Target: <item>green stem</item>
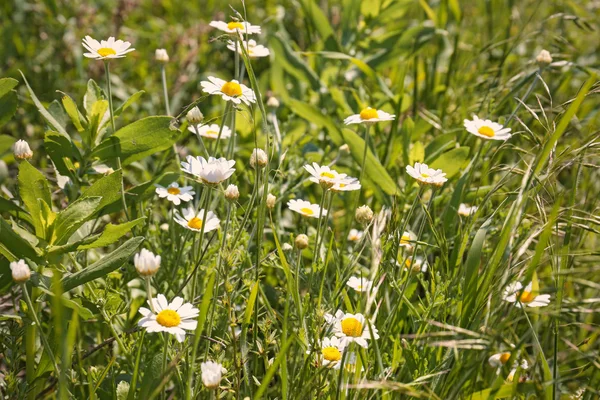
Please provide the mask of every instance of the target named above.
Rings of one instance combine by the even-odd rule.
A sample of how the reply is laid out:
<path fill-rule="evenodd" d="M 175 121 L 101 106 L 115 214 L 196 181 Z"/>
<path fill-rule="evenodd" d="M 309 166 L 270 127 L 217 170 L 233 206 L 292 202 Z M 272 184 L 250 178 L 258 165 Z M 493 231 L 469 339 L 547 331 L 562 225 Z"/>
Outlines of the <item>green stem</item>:
<path fill-rule="evenodd" d="M 169 103 L 169 99 L 167 87 L 166 73 L 166 69 L 164 63 L 161 68 L 161 74 L 163 90 L 163 94 L 165 103 L 166 112 L 169 117 L 171 115 Z"/>
<path fill-rule="evenodd" d="M 153 306 L 152 297 L 152 293 L 151 280 L 151 276 L 150 278 L 149 276 L 145 278 L 146 289 L 148 301 L 152 312 L 155 313 L 154 304 Z"/>
<path fill-rule="evenodd" d="M 164 346 L 163 350 L 162 371 L 162 376 L 166 376 L 167 363 L 168 355 L 169 334 L 169 333 L 164 332 Z M 164 390 L 163 391 L 162 396 L 163 400 L 166 396 L 164 395 L 166 394 Z"/>

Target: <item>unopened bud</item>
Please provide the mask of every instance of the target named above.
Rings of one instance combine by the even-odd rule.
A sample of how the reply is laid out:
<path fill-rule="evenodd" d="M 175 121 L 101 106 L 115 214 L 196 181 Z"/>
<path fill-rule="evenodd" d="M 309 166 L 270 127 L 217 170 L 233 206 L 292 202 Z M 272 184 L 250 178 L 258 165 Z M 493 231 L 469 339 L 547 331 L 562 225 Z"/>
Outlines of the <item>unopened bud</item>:
<path fill-rule="evenodd" d="M 261 149 L 257 148 L 255 148 L 252 153 L 250 160 L 250 165 L 251 167 L 256 169 L 257 165 L 259 167 L 257 168 L 262 168 L 266 166 L 268 162 L 268 158 L 266 153 Z"/>
<path fill-rule="evenodd" d="M 226 189 L 224 193 L 226 199 L 230 201 L 236 201 L 239 197 L 239 191 L 237 186 L 233 184 L 230 184 Z"/>
<path fill-rule="evenodd" d="M 269 97 L 269 98 L 267 101 L 267 105 L 268 107 L 276 109 L 277 108 L 280 106 L 280 102 L 274 97 Z"/>
<path fill-rule="evenodd" d="M 165 63 L 169 62 L 169 56 L 166 50 L 167 49 L 156 49 L 155 52 L 155 60 L 159 62 Z"/>
<path fill-rule="evenodd" d="M 348 144 L 343 144 L 343 145 L 339 147 L 339 152 L 344 155 L 350 154 L 350 148 Z"/>
<path fill-rule="evenodd" d="M 276 201 L 276 196 L 272 195 L 273 194 L 269 194 L 267 195 L 266 204 L 269 209 L 273 209 L 275 205 Z"/>
<path fill-rule="evenodd" d="M 373 212 L 368 205 L 364 205 L 358 208 L 357 209 L 355 215 L 356 220 L 361 224 L 365 225 L 369 223 L 370 223 L 373 218 Z"/>
<path fill-rule="evenodd" d="M 197 124 L 201 123 L 204 118 L 203 114 L 202 113 L 198 107 L 194 107 L 187 113 L 186 117 L 189 123 L 193 125 L 197 125 Z"/>
<path fill-rule="evenodd" d="M 307 248 L 309 245 L 309 240 L 308 236 L 304 234 L 301 234 L 297 236 L 295 240 L 295 247 L 301 250 Z"/>
<path fill-rule="evenodd" d="M 543 68 L 544 67 L 550 64 L 553 60 L 550 54 L 547 50 L 543 50 L 537 55 L 536 59 L 538 66 Z"/>
<path fill-rule="evenodd" d="M 28 143 L 24 140 L 18 140 L 14 145 L 13 147 L 14 157 L 19 160 L 28 160 L 32 158 L 33 157 L 33 153 Z"/>

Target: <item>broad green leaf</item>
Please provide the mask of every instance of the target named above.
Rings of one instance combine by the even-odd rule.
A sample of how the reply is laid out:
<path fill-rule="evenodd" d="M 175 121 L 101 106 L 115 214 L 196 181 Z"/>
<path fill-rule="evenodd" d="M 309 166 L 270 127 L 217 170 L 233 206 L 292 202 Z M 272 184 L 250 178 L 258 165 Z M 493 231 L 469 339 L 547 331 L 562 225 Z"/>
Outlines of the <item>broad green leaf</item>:
<path fill-rule="evenodd" d="M 79 316 L 86 320 L 94 317 L 94 315 L 92 311 L 85 307 L 81 304 L 81 300 L 77 299 L 73 300 L 63 296 L 60 296 L 60 301 L 63 306 L 68 308 L 77 312 Z M 56 295 L 51 291 L 42 287 L 37 286 L 38 290 L 52 297 L 56 297 Z"/>
<path fill-rule="evenodd" d="M 75 102 L 67 95 L 63 95 L 62 99 L 62 103 L 65 110 L 78 132 L 83 132 L 84 128 L 81 122 L 80 113 Z"/>
<path fill-rule="evenodd" d="M 39 262 L 40 258 L 35 249 L 26 241 L 18 235 L 4 219 L 0 216 L 0 253 L 10 261 L 14 261 L 19 259 L 26 258 Z"/>
<path fill-rule="evenodd" d="M 87 85 L 87 90 L 83 100 L 85 110 L 89 121 L 89 117 L 91 114 L 93 105 L 99 100 L 103 100 L 104 99 L 101 88 L 97 84 L 93 79 L 89 79 Z"/>
<path fill-rule="evenodd" d="M 16 141 L 16 139 L 8 135 L 0 135 L 0 156 L 6 152 L 12 149 L 12 147 Z"/>
<path fill-rule="evenodd" d="M 9 211 L 17 211 L 22 213 L 26 213 L 26 211 L 12 201 L 9 200 L 2 197 L 0 197 L 0 212 Z"/>
<path fill-rule="evenodd" d="M 463 166 L 468 157 L 469 153 L 469 147 L 463 146 L 449 151 L 442 154 L 431 163 L 430 167 L 436 169 L 440 169 L 446 173 L 446 177 L 450 178 L 457 174 Z"/>
<path fill-rule="evenodd" d="M 50 191 L 47 180 L 42 173 L 37 170 L 27 161 L 22 161 L 19 166 L 19 172 L 18 176 L 19 190 L 20 195 L 25 207 L 29 211 L 37 235 L 42 238 L 45 238 L 45 232 L 41 216 L 41 209 L 38 200 L 45 202 L 51 208 L 51 202 Z"/>
<path fill-rule="evenodd" d="M 96 279 L 100 278 L 106 275 L 120 267 L 130 258 L 144 240 L 144 237 L 135 237 L 130 239 L 111 253 L 105 256 L 95 263 L 82 270 L 70 275 L 65 276 L 61 281 L 65 292 L 72 290 L 74 288 Z"/>
<path fill-rule="evenodd" d="M 99 196 L 103 198 L 98 206 L 98 210 L 99 210 L 121 199 L 121 194 L 120 192 L 121 188 L 122 170 L 118 170 L 110 174 L 102 177 L 88 188 L 82 192 L 81 198 L 94 197 Z"/>
<path fill-rule="evenodd" d="M 412 165 L 418 162 L 422 163 L 424 160 L 424 146 L 422 142 L 418 141 L 411 146 L 409 153 L 409 164 Z"/>
<path fill-rule="evenodd" d="M 269 46 L 277 58 L 277 62 L 281 64 L 288 73 L 298 79 L 304 80 L 310 84 L 312 89 L 316 91 L 320 89 L 322 85 L 319 76 L 311 69 L 309 65 L 294 52 L 287 41 L 276 35 L 274 35 L 269 42 Z"/>
<path fill-rule="evenodd" d="M 179 135 L 179 131 L 175 129 L 171 129 L 170 125 L 172 118 L 159 116 L 161 117 L 149 117 L 139 120 L 120 129 L 113 135 L 107 138 L 93 150 L 92 156 L 104 160 L 115 158 L 120 155 L 123 166 L 127 165 L 160 151 L 170 148 Z"/>
<path fill-rule="evenodd" d="M 15 91 L 10 91 L 0 98 L 0 126 L 4 125 L 7 122 L 13 117 L 17 109 L 18 105 L 17 95 Z"/>
<path fill-rule="evenodd" d="M 98 239 L 88 244 L 83 245 L 78 247 L 78 250 L 82 250 L 94 248 L 102 247 L 106 246 L 115 242 L 130 231 L 134 227 L 142 224 L 146 217 L 142 217 L 137 219 L 123 224 L 117 225 L 109 224 L 103 229 L 102 233 Z"/>
<path fill-rule="evenodd" d="M 109 102 L 106 100 L 98 100 L 93 104 L 90 112 L 88 116 L 89 123 L 88 126 L 88 133 L 90 137 L 90 145 L 97 145 L 98 141 L 102 140 L 102 135 L 97 135 L 102 131 L 103 119 L 107 114 L 109 106 Z"/>
<path fill-rule="evenodd" d="M 312 20 L 313 25 L 318 32 L 325 45 L 325 49 L 337 51 L 339 50 L 339 45 L 337 42 L 334 31 L 328 19 L 315 0 L 299 0 L 306 17 Z"/>
<path fill-rule="evenodd" d="M 0 97 L 3 97 L 6 93 L 10 92 L 13 88 L 17 86 L 19 82 L 15 79 L 11 78 L 1 78 L 0 81 Z"/>
<path fill-rule="evenodd" d="M 69 117 L 62 106 L 61 103 L 54 99 L 48 106 L 48 111 L 61 126 L 66 130 L 67 125 L 69 120 Z"/>
<path fill-rule="evenodd" d="M 77 229 L 86 221 L 93 216 L 103 198 L 94 196 L 81 198 L 70 204 L 68 207 L 57 214 L 54 226 L 53 240 L 49 243 L 59 245 L 64 244 Z"/>
<path fill-rule="evenodd" d="M 80 160 L 81 156 L 78 149 L 73 143 L 63 136 L 53 131 L 47 131 L 44 138 L 44 146 L 47 153 L 51 159 L 54 165 L 61 175 L 71 177 L 76 169 L 73 163 Z"/>
<path fill-rule="evenodd" d="M 115 118 L 122 114 L 122 112 L 123 112 L 138 100 L 138 99 L 146 92 L 142 90 L 137 92 L 132 95 L 120 106 L 116 109 L 114 110 L 114 114 Z"/>

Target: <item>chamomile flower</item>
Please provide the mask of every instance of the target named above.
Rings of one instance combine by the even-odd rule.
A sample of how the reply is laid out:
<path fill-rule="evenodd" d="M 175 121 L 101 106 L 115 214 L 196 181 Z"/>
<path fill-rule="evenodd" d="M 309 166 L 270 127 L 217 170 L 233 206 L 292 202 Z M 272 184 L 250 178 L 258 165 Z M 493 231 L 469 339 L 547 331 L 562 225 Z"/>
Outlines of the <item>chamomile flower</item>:
<path fill-rule="evenodd" d="M 373 282 L 369 280 L 364 277 L 359 277 L 353 276 L 351 277 L 350 277 L 346 284 L 353 289 L 358 292 L 369 292 L 373 284 Z"/>
<path fill-rule="evenodd" d="M 413 232 L 409 231 L 404 231 L 400 239 L 399 246 L 402 247 L 406 248 L 410 251 L 413 247 L 413 244 L 417 239 L 416 235 Z"/>
<path fill-rule="evenodd" d="M 205 211 L 203 208 L 196 213 L 192 205 L 186 209 L 184 209 L 181 216 L 177 210 L 175 212 L 175 221 L 182 226 L 196 232 L 202 232 L 204 226 L 204 233 L 219 229 L 220 225 L 220 221 L 212 211 L 208 211 L 206 214 L 206 219 L 203 220 Z"/>
<path fill-rule="evenodd" d="M 239 46 L 241 45 L 238 41 L 237 43 L 231 40 L 228 43 L 227 48 L 232 51 L 236 51 L 236 48 L 239 54 L 243 54 L 243 50 L 246 49 L 249 57 L 252 58 L 266 57 L 270 55 L 269 49 L 262 45 L 258 45 L 255 40 L 251 39 L 247 41 L 248 42 L 241 40 L 243 48 Z"/>
<path fill-rule="evenodd" d="M 385 121 L 390 121 L 395 119 L 395 115 L 390 114 L 383 111 L 379 110 L 369 107 L 367 107 L 358 114 L 352 115 L 343 120 L 346 125 L 363 123 L 368 124 Z"/>
<path fill-rule="evenodd" d="M 221 21 L 211 21 L 209 25 L 222 31 L 228 33 L 234 33 L 238 32 L 244 34 L 261 34 L 261 27 L 257 25 L 253 25 L 246 21 L 232 21 L 228 23 Z"/>
<path fill-rule="evenodd" d="M 218 159 L 209 156 L 208 161 L 201 156 L 196 157 L 188 156 L 186 160 L 188 162 L 181 162 L 181 170 L 197 177 L 204 183 L 210 185 L 215 185 L 224 181 L 230 177 L 236 169 L 232 167 L 235 165 L 235 160 L 227 160 L 223 157 Z"/>
<path fill-rule="evenodd" d="M 328 367 L 339 368 L 339 363 L 342 359 L 343 353 L 345 347 L 339 338 L 334 336 L 330 338 L 324 338 L 322 343 L 321 348 L 322 365 Z"/>
<path fill-rule="evenodd" d="M 423 273 L 427 271 L 428 267 L 426 260 L 422 257 L 416 256 L 417 257 L 408 256 L 404 262 L 403 267 L 405 271 L 409 271 L 413 273 L 423 272 Z"/>
<path fill-rule="evenodd" d="M 462 202 L 459 206 L 457 213 L 461 216 L 467 217 L 473 214 L 477 211 L 478 207 L 474 206 L 469 206 L 463 203 Z"/>
<path fill-rule="evenodd" d="M 134 265 L 137 271 L 141 276 L 146 277 L 150 277 L 156 274 L 160 267 L 161 261 L 161 256 L 157 255 L 146 249 L 142 249 L 139 253 L 135 254 L 134 259 Z"/>
<path fill-rule="evenodd" d="M 18 283 L 22 283 L 28 281 L 31 276 L 31 271 L 25 260 L 21 259 L 10 263 L 11 274 L 14 281 Z"/>
<path fill-rule="evenodd" d="M 86 57 L 99 60 L 119 58 L 123 58 L 128 53 L 135 50 L 134 48 L 130 48 L 131 44 L 130 42 L 119 40 L 115 40 L 115 38 L 110 36 L 108 40 L 101 40 L 100 42 L 87 35 L 82 41 L 82 45 L 90 52 L 82 54 Z"/>
<path fill-rule="evenodd" d="M 348 235 L 348 240 L 354 242 L 358 242 L 363 236 L 364 232 L 356 229 L 351 229 Z"/>
<path fill-rule="evenodd" d="M 310 181 L 317 183 L 326 188 L 330 188 L 339 183 L 341 183 L 344 178 L 346 178 L 346 174 L 341 174 L 327 166 L 321 166 L 313 161 L 313 165 L 305 165 L 303 168 L 311 174 Z"/>
<path fill-rule="evenodd" d="M 445 176 L 447 175 L 440 169 L 435 169 L 429 168 L 427 164 L 416 162 L 414 167 L 410 165 L 406 166 L 406 170 L 409 175 L 414 178 L 421 184 L 439 186 L 441 186 L 448 180 Z"/>
<path fill-rule="evenodd" d="M 33 157 L 33 153 L 28 143 L 24 140 L 19 140 L 14 144 L 13 149 L 14 157 L 19 160 L 28 160 L 32 158 Z"/>
<path fill-rule="evenodd" d="M 511 128 L 505 128 L 500 124 L 493 122 L 489 120 L 484 120 L 480 119 L 475 115 L 473 115 L 473 120 L 464 119 L 464 125 L 465 129 L 472 134 L 484 139 L 501 140 L 503 141 L 509 139 L 512 135 L 510 134 Z"/>
<path fill-rule="evenodd" d="M 550 302 L 550 295 L 546 294 L 540 295 L 534 295 L 532 291 L 532 281 L 523 289 L 523 285 L 519 282 L 514 282 L 506 287 L 504 291 L 503 298 L 505 301 L 513 303 L 518 307 L 525 306 L 534 308 L 547 306 Z"/>
<path fill-rule="evenodd" d="M 373 325 L 370 325 L 374 335 L 371 335 L 366 319 L 362 314 L 355 314 L 345 313 L 340 310 L 338 310 L 335 315 L 333 322 L 333 331 L 335 335 L 340 338 L 340 342 L 345 346 L 353 342 L 362 347 L 367 349 L 368 345 L 367 340 L 374 340 L 379 339 L 377 328 Z"/>
<path fill-rule="evenodd" d="M 493 367 L 497 368 L 496 374 L 500 374 L 503 366 L 507 363 L 511 356 L 511 352 L 504 352 L 500 353 L 497 353 L 488 358 L 488 363 Z M 518 367 L 525 370 L 529 368 L 528 362 L 524 358 L 520 362 L 517 360 L 513 363 L 512 368 L 507 378 L 508 381 L 512 382 L 513 379 Z"/>
<path fill-rule="evenodd" d="M 201 364 L 201 378 L 203 383 L 205 387 L 210 388 L 217 388 L 219 385 L 222 378 L 222 374 L 227 373 L 227 370 L 220 364 L 212 361 L 208 361 Z"/>
<path fill-rule="evenodd" d="M 217 139 L 219 136 L 219 130 L 221 129 L 221 132 L 220 139 L 226 139 L 231 137 L 231 129 L 225 125 L 221 128 L 218 124 L 214 124 L 206 125 L 199 124 L 195 126 L 191 125 L 188 128 L 189 131 L 193 133 L 209 139 Z"/>
<path fill-rule="evenodd" d="M 180 185 L 176 182 L 172 182 L 169 186 L 165 187 L 156 184 L 155 193 L 161 198 L 165 198 L 170 201 L 175 205 L 179 205 L 182 201 L 187 202 L 193 199 L 195 192 L 191 186 L 178 187 Z"/>
<path fill-rule="evenodd" d="M 231 101 L 236 104 L 244 103 L 248 105 L 257 101 L 253 90 L 235 80 L 227 81 L 212 76 L 208 77 L 208 81 L 202 81 L 201 84 L 204 92 L 213 95 L 220 95 L 225 101 Z"/>
<path fill-rule="evenodd" d="M 359 190 L 361 189 L 361 185 L 358 179 L 353 177 L 346 177 L 334 184 L 334 185 L 328 189 L 335 192 L 341 192 Z"/>
<path fill-rule="evenodd" d="M 319 205 L 310 203 L 310 202 L 303 200 L 297 200 L 293 199 L 289 200 L 287 204 L 290 210 L 294 211 L 308 217 L 319 218 L 321 211 L 323 216 L 327 215 L 327 210 L 323 209 L 321 210 Z"/>
<path fill-rule="evenodd" d="M 144 307 L 140 307 L 139 311 L 144 317 L 137 323 L 140 327 L 145 328 L 148 333 L 159 332 L 166 332 L 175 335 L 178 342 L 182 342 L 185 338 L 185 330 L 195 330 L 197 325 L 197 318 L 199 314 L 199 310 L 190 303 L 184 303 L 184 299 L 176 296 L 170 304 L 164 295 L 160 294 L 155 298 L 151 299 L 154 312 L 149 309 Z"/>

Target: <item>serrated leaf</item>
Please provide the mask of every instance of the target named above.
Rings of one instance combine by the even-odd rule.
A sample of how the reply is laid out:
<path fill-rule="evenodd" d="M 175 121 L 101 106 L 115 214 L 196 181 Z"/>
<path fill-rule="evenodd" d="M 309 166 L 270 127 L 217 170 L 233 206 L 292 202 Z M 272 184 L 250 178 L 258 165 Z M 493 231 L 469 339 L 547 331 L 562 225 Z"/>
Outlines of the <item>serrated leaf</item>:
<path fill-rule="evenodd" d="M 121 188 L 122 170 L 117 170 L 111 174 L 104 176 L 82 192 L 81 198 L 94 197 L 99 196 L 103 198 L 98 206 L 98 210 L 99 210 L 121 199 L 121 194 L 120 192 Z"/>
<path fill-rule="evenodd" d="M 94 215 L 103 197 L 94 196 L 90 197 L 81 198 L 70 204 L 68 207 L 57 214 L 54 226 L 53 240 L 49 243 L 59 245 L 64 244 L 75 231 L 86 221 Z"/>
<path fill-rule="evenodd" d="M 18 182 L 19 184 L 19 192 L 22 200 L 31 217 L 37 236 L 45 239 L 45 231 L 41 216 L 41 209 L 37 199 L 45 202 L 51 208 L 51 202 L 50 191 L 47 180 L 42 173 L 37 170 L 27 161 L 22 161 L 19 166 Z"/>
<path fill-rule="evenodd" d="M 71 177 L 72 179 L 75 169 L 73 162 L 80 160 L 81 156 L 78 149 L 68 139 L 54 131 L 47 131 L 44 138 L 44 146 L 54 165 L 61 175 Z"/>
<path fill-rule="evenodd" d="M 65 110 L 67 114 L 70 118 L 73 124 L 79 133 L 84 132 L 84 128 L 81 122 L 80 117 L 80 113 L 76 104 L 68 95 L 63 95 L 62 99 L 62 103 Z"/>

